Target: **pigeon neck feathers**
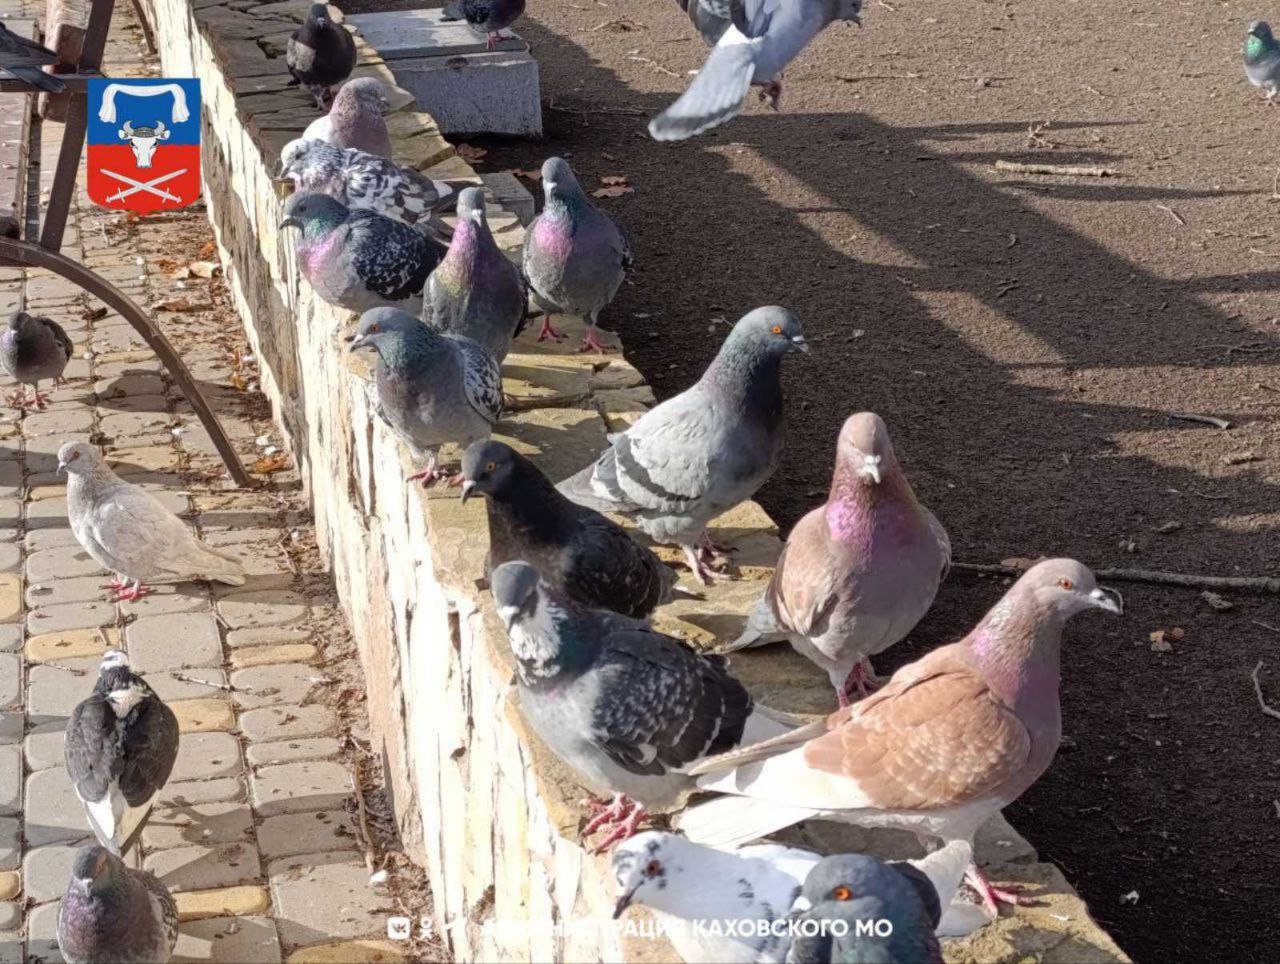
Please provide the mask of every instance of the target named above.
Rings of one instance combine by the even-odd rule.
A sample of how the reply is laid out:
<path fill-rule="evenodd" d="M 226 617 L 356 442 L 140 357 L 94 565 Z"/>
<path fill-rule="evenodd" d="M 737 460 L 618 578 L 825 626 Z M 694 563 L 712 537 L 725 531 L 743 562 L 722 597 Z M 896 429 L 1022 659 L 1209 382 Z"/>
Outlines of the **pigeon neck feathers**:
<path fill-rule="evenodd" d="M 1280 44 L 1272 37 L 1263 37 L 1252 33 L 1247 36 L 1245 46 L 1245 56 L 1250 62 L 1255 62 L 1280 51 Z"/>
<path fill-rule="evenodd" d="M 781 355 L 768 349 L 749 336 L 735 328 L 704 375 L 702 380 L 714 395 L 723 399 L 737 411 L 752 410 L 772 421 L 781 420 L 783 404 L 780 374 Z"/>
<path fill-rule="evenodd" d="M 522 682 L 530 688 L 554 687 L 565 679 L 574 677 L 589 667 L 600 645 L 599 638 L 582 630 L 586 627 L 570 601 L 558 598 L 544 588 L 541 592 L 536 613 L 513 626 L 510 635 L 512 650 L 517 659 Z"/>
<path fill-rule="evenodd" d="M 1060 674 L 1060 646 L 1066 617 L 1054 607 L 1042 605 L 1028 592 L 1018 592 L 1015 588 L 997 603 L 970 634 L 965 643 L 978 670 L 991 688 L 1025 719 L 1025 711 L 1042 711 L 1048 702 L 1057 703 Z"/>
<path fill-rule="evenodd" d="M 826 522 L 833 538 L 842 542 L 862 542 L 870 539 L 877 524 L 893 523 L 907 516 L 919 516 L 920 508 L 910 484 L 890 455 L 883 467 L 881 481 L 874 484 L 859 476 L 856 466 L 847 458 L 838 458 L 825 511 Z"/>
<path fill-rule="evenodd" d="M 421 324 L 385 333 L 377 342 L 376 346 L 382 365 L 394 374 L 403 375 L 420 370 L 436 357 L 443 341 L 442 337 L 425 324 Z"/>

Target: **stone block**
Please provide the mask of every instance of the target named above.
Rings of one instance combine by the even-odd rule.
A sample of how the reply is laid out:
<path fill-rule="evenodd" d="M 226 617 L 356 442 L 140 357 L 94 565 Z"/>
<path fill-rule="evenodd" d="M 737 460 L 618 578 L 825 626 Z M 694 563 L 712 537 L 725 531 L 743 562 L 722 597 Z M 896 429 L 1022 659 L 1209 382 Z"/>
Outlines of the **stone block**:
<path fill-rule="evenodd" d="M 205 847 L 241 841 L 252 835 L 252 814 L 243 802 L 230 802 L 193 805 L 158 805 L 143 831 L 143 844 L 147 851 L 197 845 Z"/>
<path fill-rule="evenodd" d="M 198 919 L 185 918 L 171 962 L 184 962 L 233 961 L 239 964 L 277 964 L 281 959 L 281 950 L 275 923 L 271 918 L 238 916 Z M 188 910 L 197 906 L 197 901 L 189 899 L 183 902 Z M 187 893 L 180 896 L 184 898 L 195 898 L 201 895 Z M 236 888 L 235 890 L 256 890 L 258 888 Z"/>
<path fill-rule="evenodd" d="M 125 633 L 131 663 L 138 672 L 178 669 L 185 667 L 218 667 L 222 663 L 221 641 L 218 625 L 212 614 L 176 614 L 139 618 L 127 627 Z"/>
<path fill-rule="evenodd" d="M 4 948 L 3 935 L 7 932 L 15 931 L 20 927 L 22 918 L 21 906 L 13 902 L 2 902 L 0 906 L 0 962 L 5 960 L 3 948 Z"/>
<path fill-rule="evenodd" d="M 176 700 L 169 704 L 178 719 L 180 732 L 184 734 L 188 733 L 218 731 L 229 731 L 235 728 L 235 714 L 229 701 L 221 698 Z"/>
<path fill-rule="evenodd" d="M 0 708 L 6 708 L 20 703 L 21 671 L 21 659 L 16 653 L 0 653 Z"/>
<path fill-rule="evenodd" d="M 333 734 L 337 728 L 337 718 L 330 708 L 317 704 L 305 706 L 270 706 L 243 712 L 240 718 L 240 728 L 245 737 L 252 742 L 261 742 L 328 735 Z"/>
<path fill-rule="evenodd" d="M 21 625 L 16 623 L 0 625 L 0 652 L 13 652 L 22 648 L 23 638 L 23 633 Z"/>
<path fill-rule="evenodd" d="M 24 835 L 29 846 L 79 841 L 92 838 L 92 833 L 87 827 L 83 806 L 76 796 L 65 767 L 60 766 L 34 772 L 26 780 L 26 817 L 24 827 Z M 3 750 L 17 749 L 7 747 Z"/>
<path fill-rule="evenodd" d="M 19 619 L 23 609 L 22 592 L 22 578 L 17 572 L 2 572 L 0 576 L 0 623 L 9 623 Z"/>
<path fill-rule="evenodd" d="M 186 891 L 174 895 L 181 921 L 185 922 L 224 917 L 239 918 L 268 913 L 271 908 L 270 897 L 266 886 L 248 885 L 201 891 Z"/>
<path fill-rule="evenodd" d="M 42 607 L 27 614 L 27 633 L 44 635 L 79 629 L 93 629 L 111 627 L 117 620 L 117 613 L 114 603 L 103 601 L 87 601 L 76 603 Z"/>
<path fill-rule="evenodd" d="M 21 848 L 19 840 L 19 820 L 15 817 L 0 817 L 0 871 L 14 871 L 20 866 Z M 302 848 L 306 849 L 319 849 L 317 848 Z M 277 852 L 276 856 L 283 855 Z"/>
<path fill-rule="evenodd" d="M 236 776 L 242 771 L 239 744 L 234 736 L 223 732 L 190 733 L 181 738 L 177 759 L 170 780 L 174 783 L 192 780 L 205 780 Z"/>
<path fill-rule="evenodd" d="M 288 964 L 407 964 L 408 960 L 402 947 L 383 939 L 366 938 L 357 940 L 329 942 L 298 949 L 288 956 Z"/>
<path fill-rule="evenodd" d="M 341 751 L 341 746 L 336 739 L 329 737 L 286 740 L 250 744 L 245 751 L 247 761 L 251 766 L 256 767 L 307 760 L 318 760 L 336 757 Z"/>
<path fill-rule="evenodd" d="M 360 937 L 385 931 L 385 897 L 368 884 L 369 873 L 360 855 L 353 852 L 315 853 L 276 860 L 268 864 L 268 874 L 282 940 L 289 945 L 314 943 L 327 939 Z"/>
<path fill-rule="evenodd" d="M 43 722 L 52 719 L 62 721 L 69 716 L 76 705 L 90 695 L 98 675 L 100 658 L 95 656 L 60 661 L 55 665 L 32 665 L 28 673 L 28 695 L 27 712 L 32 719 Z"/>
<path fill-rule="evenodd" d="M 25 595 L 27 606 L 33 608 L 79 602 L 100 601 L 104 598 L 103 576 L 84 576 L 72 578 L 52 578 L 26 586 Z"/>
<path fill-rule="evenodd" d="M 42 633 L 28 637 L 25 649 L 28 662 L 35 663 L 70 660 L 82 657 L 100 657 L 107 649 L 120 647 L 120 631 L 113 627 L 68 630 L 59 632 Z"/>
<path fill-rule="evenodd" d="M 266 860 L 314 852 L 329 852 L 356 848 L 357 837 L 353 818 L 344 811 L 335 810 L 282 815 L 266 818 L 257 829 L 259 849 Z"/>
<path fill-rule="evenodd" d="M 77 846 L 72 843 L 30 848 L 24 856 L 22 876 L 25 896 L 37 903 L 60 898 L 66 889 Z"/>
<path fill-rule="evenodd" d="M 295 643 L 277 646 L 256 646 L 232 651 L 231 663 L 234 668 L 241 669 L 278 663 L 292 663 L 312 660 L 318 656 L 318 649 L 310 644 Z"/>
<path fill-rule="evenodd" d="M 0 900 L 11 900 L 17 896 L 22 890 L 22 878 L 20 873 L 15 871 L 8 871 L 6 872 L 0 872 Z"/>
<path fill-rule="evenodd" d="M 350 774 L 346 767 L 331 761 L 309 761 L 260 767 L 251 776 L 252 801 L 259 816 L 267 816 L 315 810 L 330 810 L 342 807 L 352 793 Z"/>
<path fill-rule="evenodd" d="M 522 226 L 527 227 L 535 217 L 535 200 L 532 194 L 515 175 L 508 172 L 496 172 L 480 174 L 481 181 L 486 190 L 486 203 L 514 213 Z"/>
<path fill-rule="evenodd" d="M 222 598 L 217 605 L 218 611 L 232 630 L 296 624 L 305 618 L 307 609 L 305 597 L 296 592 L 282 589 L 244 592 Z"/>
<path fill-rule="evenodd" d="M 303 664 L 285 663 L 259 666 L 236 671 L 232 675 L 233 697 L 239 706 L 249 709 L 285 703 L 302 703 L 324 678 L 316 668 Z"/>
<path fill-rule="evenodd" d="M 22 813 L 22 757 L 21 748 L 16 745 L 2 745 L 0 749 L 0 815 L 16 815 Z"/>
<path fill-rule="evenodd" d="M 267 626 L 233 630 L 228 633 L 225 641 L 227 646 L 233 650 L 243 647 L 250 647 L 306 643 L 312 638 L 313 632 L 307 628 L 293 628 L 285 626 Z"/>
<path fill-rule="evenodd" d="M 256 847 L 242 841 L 214 846 L 193 845 L 155 851 L 147 854 L 144 867 L 155 875 L 172 891 L 205 890 L 251 883 L 260 877 L 260 863 Z"/>
<path fill-rule="evenodd" d="M 171 704 L 176 701 L 215 698 L 225 699 L 227 681 L 225 673 L 221 669 L 200 668 L 190 672 L 153 672 L 146 675 L 147 682 L 163 700 Z"/>
<path fill-rule="evenodd" d="M 219 802 L 239 802 L 246 798 L 245 785 L 243 776 L 236 776 L 179 782 L 170 781 L 163 790 L 157 805 L 190 806 Z"/>
<path fill-rule="evenodd" d="M 23 741 L 23 752 L 27 767 L 32 771 L 47 769 L 52 767 L 65 765 L 64 744 L 65 720 L 56 719 L 42 724 L 26 735 Z"/>

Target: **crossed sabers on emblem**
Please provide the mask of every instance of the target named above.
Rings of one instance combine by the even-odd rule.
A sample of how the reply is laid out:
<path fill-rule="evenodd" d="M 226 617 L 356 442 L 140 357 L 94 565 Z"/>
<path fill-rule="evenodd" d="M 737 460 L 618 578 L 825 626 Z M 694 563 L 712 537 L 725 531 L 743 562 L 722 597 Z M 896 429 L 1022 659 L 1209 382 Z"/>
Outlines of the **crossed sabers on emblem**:
<path fill-rule="evenodd" d="M 107 203 L 122 200 L 140 191 L 144 191 L 165 200 L 180 204 L 181 198 L 159 187 L 163 183 L 186 173 L 186 169 L 179 170 L 164 174 L 149 181 L 141 182 L 109 170 L 102 169 L 101 173 L 132 186 L 127 189 L 123 188 L 106 198 Z"/>

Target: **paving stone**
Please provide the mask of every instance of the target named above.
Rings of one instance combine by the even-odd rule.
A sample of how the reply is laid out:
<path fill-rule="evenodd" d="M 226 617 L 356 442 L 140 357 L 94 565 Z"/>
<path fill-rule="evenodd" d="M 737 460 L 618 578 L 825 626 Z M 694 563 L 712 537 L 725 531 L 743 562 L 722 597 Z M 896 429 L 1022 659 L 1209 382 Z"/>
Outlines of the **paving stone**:
<path fill-rule="evenodd" d="M 80 407 L 33 413 L 27 415 L 22 422 L 22 431 L 25 436 L 57 435 L 86 435 L 93 429 L 94 415 L 92 409 Z"/>
<path fill-rule="evenodd" d="M 275 627 L 259 627 L 233 630 L 227 634 L 226 643 L 229 648 L 234 649 L 259 646 L 304 643 L 313 638 L 311 629 L 281 626 Z"/>
<path fill-rule="evenodd" d="M 0 745 L 0 815 L 16 815 L 22 813 L 22 760 L 21 747 L 16 745 Z"/>
<path fill-rule="evenodd" d="M 61 718 L 45 722 L 27 734 L 23 741 L 23 752 L 27 767 L 32 771 L 47 769 L 52 767 L 65 765 L 64 744 L 65 725 L 66 721 Z"/>
<path fill-rule="evenodd" d="M 337 728 L 337 718 L 330 708 L 316 704 L 306 706 L 287 705 L 266 707 L 242 712 L 240 720 L 240 730 L 253 743 L 333 734 Z"/>
<path fill-rule="evenodd" d="M 100 657 L 107 649 L 120 647 L 120 631 L 114 627 L 79 629 L 33 635 L 28 638 L 25 648 L 27 660 L 31 663 L 52 662 L 91 656 Z"/>
<path fill-rule="evenodd" d="M 368 886 L 368 871 L 361 857 L 354 853 L 314 853 L 273 861 L 267 867 L 281 938 L 287 945 L 314 942 L 319 938 L 355 938 L 385 931 L 385 896 Z"/>
<path fill-rule="evenodd" d="M 182 782 L 170 781 L 163 790 L 157 805 L 191 806 L 219 802 L 243 802 L 246 797 L 244 778 L 237 776 Z"/>
<path fill-rule="evenodd" d="M 0 708 L 13 706 L 21 702 L 21 660 L 17 653 L 0 653 Z"/>
<path fill-rule="evenodd" d="M 342 807 L 352 792 L 349 772 L 343 765 L 331 761 L 310 761 L 260 767 L 251 776 L 251 794 L 255 809 L 260 817 L 312 810 L 328 810 Z"/>
<path fill-rule="evenodd" d="M 0 712 L 0 745 L 20 742 L 22 738 L 25 724 L 25 717 L 23 712 Z"/>
<path fill-rule="evenodd" d="M 97 431 L 109 438 L 119 440 L 135 440 L 141 437 L 162 439 L 172 437 L 168 430 L 172 419 L 167 411 L 147 411 L 135 412 L 125 411 L 107 415 L 100 420 Z"/>
<path fill-rule="evenodd" d="M 28 553 L 65 548 L 74 548 L 75 552 L 95 567 L 97 566 L 79 546 L 70 529 L 44 529 L 27 532 L 23 539 L 23 544 Z M 64 571 L 65 567 L 51 570 L 54 576 L 64 577 L 77 574 Z M 38 581 L 38 577 L 33 574 L 28 560 L 27 575 L 33 581 Z M 99 569 L 90 569 L 89 572 L 106 572 Z M 45 573 L 43 578 L 48 578 L 50 573 Z M 85 572 L 77 573 L 83 576 Z"/>
<path fill-rule="evenodd" d="M 231 654 L 231 664 L 233 668 L 238 669 L 281 663 L 292 663 L 309 661 L 318 657 L 318 649 L 312 644 L 288 644 L 277 646 L 257 646 L 234 650 Z"/>
<path fill-rule="evenodd" d="M 293 663 L 257 666 L 232 673 L 231 682 L 234 687 L 233 697 L 239 706 L 250 709 L 272 705 L 290 703 L 299 704 L 305 701 L 306 697 L 321 684 L 324 677 L 317 668 L 303 664 Z"/>
<path fill-rule="evenodd" d="M 110 627 L 117 622 L 117 612 L 114 604 L 106 601 L 88 601 L 55 606 L 42 607 L 27 614 L 27 626 L 29 634 L 39 634 L 60 633 L 68 630 L 79 629 L 92 629 L 100 627 Z"/>
<path fill-rule="evenodd" d="M 161 394 L 147 394 L 143 395 L 124 396 L 104 401 L 101 406 L 118 412 L 134 414 L 148 414 L 154 417 L 159 417 L 167 421 L 170 417 L 168 400 Z M 144 448 L 134 436 L 127 439 L 130 448 L 135 450 Z M 168 439 L 166 444 L 172 441 Z"/>
<path fill-rule="evenodd" d="M 202 583 L 189 582 L 173 586 L 154 587 L 152 592 L 135 601 L 125 601 L 119 604 L 121 610 L 126 617 L 136 616 L 140 617 L 186 613 L 209 612 L 213 609 L 208 587 Z"/>
<path fill-rule="evenodd" d="M 275 816 L 263 820 L 257 829 L 258 845 L 264 859 L 272 859 L 314 852 L 329 852 L 355 848 L 356 834 L 354 819 L 342 809 Z"/>
<path fill-rule="evenodd" d="M 0 626 L 0 652 L 16 651 L 22 647 L 23 635 L 21 624 L 5 624 Z"/>
<path fill-rule="evenodd" d="M 229 731 L 235 728 L 235 715 L 230 702 L 224 698 L 209 698 L 174 701 L 169 704 L 178 719 L 180 732 L 184 734 L 198 732 L 221 731 Z"/>
<path fill-rule="evenodd" d="M 341 745 L 332 736 L 306 739 L 276 741 L 250 744 L 245 751 L 246 759 L 251 766 L 257 767 L 306 760 L 318 760 L 336 757 L 341 751 Z"/>
<path fill-rule="evenodd" d="M 274 919 L 263 917 L 219 917 L 185 923 L 182 928 L 170 962 L 206 962 L 210 960 L 233 961 L 239 964 L 278 964 L 281 960 L 281 951 Z"/>
<path fill-rule="evenodd" d="M 223 687 L 228 684 L 225 672 L 219 669 L 201 668 L 193 671 L 167 672 L 148 673 L 146 677 L 148 683 L 163 700 L 171 704 L 176 701 L 220 697 L 225 699 L 227 691 Z"/>
<path fill-rule="evenodd" d="M 21 908 L 19 904 L 11 902 L 0 903 L 0 932 L 6 932 L 16 930 L 21 923 Z M 4 945 L 0 941 L 0 948 Z M 0 950 L 0 954 L 4 953 Z"/>
<path fill-rule="evenodd" d="M 23 486 L 23 467 L 20 461 L 11 461 L 9 462 L 0 462 L 0 497 L 17 497 Z"/>
<path fill-rule="evenodd" d="M 13 572 L 2 572 L 0 576 L 0 623 L 10 623 L 15 621 L 22 615 L 22 578 L 20 574 Z"/>
<path fill-rule="evenodd" d="M 24 855 L 22 876 L 26 897 L 37 902 L 53 900 L 61 897 L 66 888 L 77 847 L 71 844 L 60 844 L 30 849 Z"/>
<path fill-rule="evenodd" d="M 157 806 L 143 831 L 143 844 L 147 851 L 197 845 L 208 847 L 220 844 L 237 842 L 253 835 L 251 810 L 242 802 L 224 802 L 186 806 L 162 807 Z"/>
<path fill-rule="evenodd" d="M 305 598 L 295 591 L 274 589 L 264 591 L 242 593 L 226 597 L 219 601 L 218 610 L 231 629 L 284 625 L 297 622 L 305 618 L 307 611 Z"/>
<path fill-rule="evenodd" d="M 268 913 L 271 909 L 271 899 L 266 886 L 250 885 L 199 891 L 190 891 L 174 894 L 180 920 L 184 922 L 223 917 L 233 917 L 237 918 Z"/>
<path fill-rule="evenodd" d="M 188 667 L 216 667 L 222 664 L 221 640 L 217 623 L 211 614 L 178 614 L 140 618 L 128 626 L 125 633 L 131 664 L 140 672 Z"/>
<path fill-rule="evenodd" d="M 27 713 L 34 721 L 46 718 L 64 719 L 69 717 L 75 706 L 89 695 L 97 678 L 101 661 L 99 657 L 84 657 L 75 659 L 59 661 L 56 665 L 34 665 L 29 668 L 28 677 Z"/>
<path fill-rule="evenodd" d="M 144 862 L 144 868 L 155 874 L 171 891 L 186 890 L 204 890 L 250 883 L 260 877 L 260 863 L 256 847 L 243 842 L 207 847 L 200 844 L 150 852 Z"/>
<path fill-rule="evenodd" d="M 20 567 L 22 560 L 22 549 L 20 544 L 15 541 L 0 543 L 0 571 L 16 570 Z"/>
<path fill-rule="evenodd" d="M 287 958 L 287 964 L 408 964 L 409 960 L 397 945 L 386 939 L 365 938 L 348 941 L 334 941 L 297 949 Z"/>
<path fill-rule="evenodd" d="M 134 448 L 130 447 L 115 449 L 107 457 L 114 471 L 123 477 L 128 477 L 140 474 L 162 472 L 177 472 L 179 468 L 179 459 L 177 450 L 168 446 L 146 446 Z"/>
<path fill-rule="evenodd" d="M 43 903 L 31 911 L 29 922 L 29 936 L 34 941 L 55 941 L 56 933 L 57 912 L 59 901 L 50 903 Z M 57 960 L 62 960 L 61 956 L 57 956 Z M 56 942 L 54 948 L 56 954 Z"/>
<path fill-rule="evenodd" d="M 10 900 L 17 896 L 22 890 L 21 876 L 20 872 L 10 871 L 8 872 L 0 872 L 0 899 L 5 900 Z"/>
<path fill-rule="evenodd" d="M 64 496 L 59 498 L 49 498 L 29 503 L 26 508 L 25 517 L 25 525 L 26 529 L 55 528 L 63 529 L 68 528 L 67 504 Z"/>
<path fill-rule="evenodd" d="M 25 595 L 27 606 L 32 608 L 86 601 L 102 601 L 104 596 L 103 582 L 105 577 L 99 575 L 60 579 L 56 578 L 40 582 L 34 582 L 26 586 Z"/>
<path fill-rule="evenodd" d="M 166 386 L 163 377 L 157 372 L 152 372 L 135 370 L 135 366 L 127 366 L 121 371 L 122 365 L 99 366 L 99 376 L 94 384 L 94 392 L 101 398 L 110 398 L 128 395 L 163 395 Z M 103 368 L 109 369 L 105 374 Z"/>
<path fill-rule="evenodd" d="M 243 770 L 238 742 L 234 736 L 223 732 L 191 733 L 180 740 L 178 756 L 170 780 L 175 783 L 192 780 L 202 780 L 235 776 Z"/>
<path fill-rule="evenodd" d="M 87 828 L 83 806 L 76 796 L 65 767 L 59 766 L 35 772 L 27 778 L 26 793 L 26 817 L 24 827 L 24 834 L 29 847 L 68 841 L 78 841 L 93 834 Z"/>
<path fill-rule="evenodd" d="M 0 871 L 14 871 L 20 866 L 21 849 L 19 841 L 19 835 L 20 823 L 18 817 L 0 817 Z M 6 929 L 2 923 L 0 929 Z"/>

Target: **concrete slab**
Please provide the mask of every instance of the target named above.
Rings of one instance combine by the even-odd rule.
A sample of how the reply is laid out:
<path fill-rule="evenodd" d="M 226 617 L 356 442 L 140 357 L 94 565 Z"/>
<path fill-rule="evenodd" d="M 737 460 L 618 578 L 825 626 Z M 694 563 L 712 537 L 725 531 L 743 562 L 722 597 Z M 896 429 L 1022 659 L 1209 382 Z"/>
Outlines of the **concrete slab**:
<path fill-rule="evenodd" d="M 465 21 L 444 19 L 443 9 L 436 8 L 353 15 L 346 18 L 346 23 L 355 28 L 393 69 L 395 60 L 423 57 L 452 56 L 487 52 L 487 36 L 474 30 Z M 508 29 L 493 49 L 501 52 L 529 50 L 528 43 Z"/>

